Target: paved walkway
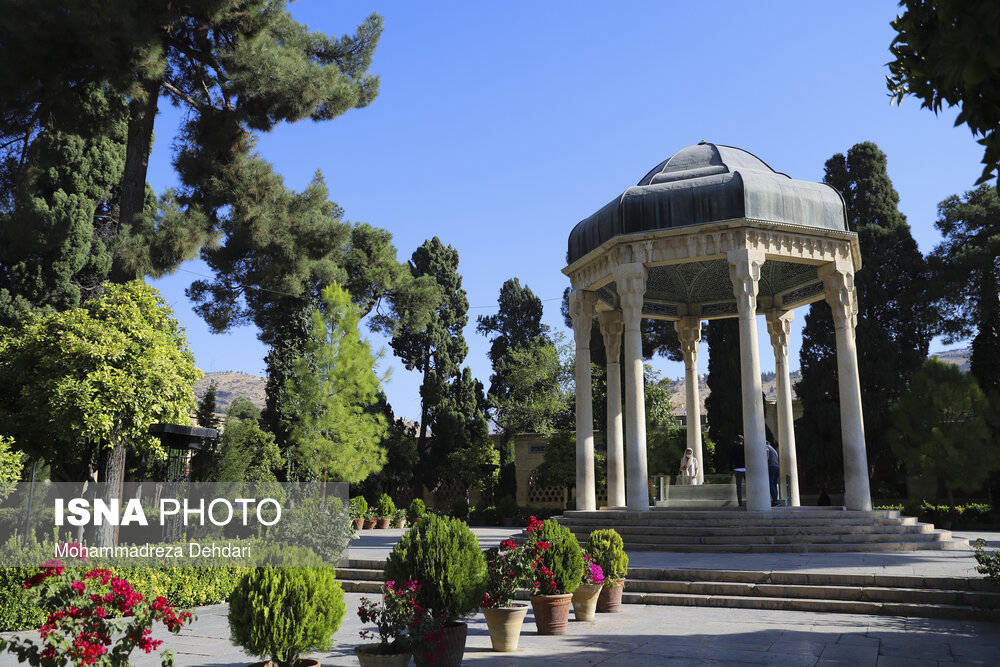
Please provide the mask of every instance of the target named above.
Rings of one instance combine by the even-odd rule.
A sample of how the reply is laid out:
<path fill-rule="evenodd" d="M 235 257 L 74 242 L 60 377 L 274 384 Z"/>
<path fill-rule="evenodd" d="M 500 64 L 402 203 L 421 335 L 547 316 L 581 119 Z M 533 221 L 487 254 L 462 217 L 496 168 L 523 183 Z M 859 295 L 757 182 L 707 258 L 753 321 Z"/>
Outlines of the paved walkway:
<path fill-rule="evenodd" d="M 959 664 L 1000 665 L 1000 624 L 978 622 L 806 612 L 626 605 L 622 614 L 599 614 L 595 622 L 571 622 L 566 636 L 540 636 L 535 633 L 533 615 L 528 611 L 517 654 L 492 653 L 488 633 L 481 613 L 470 618 L 465 663 L 471 665 L 601 665 L 609 667 L 669 665 L 849 665 L 853 667 L 916 667 Z M 696 568 L 920 574 L 928 576 L 976 576 L 971 550 L 892 553 L 805 554 L 690 554 L 639 552 L 630 555 L 631 565 L 670 568 Z M 177 666 L 238 667 L 254 661 L 230 643 L 225 604 L 198 609 L 198 621 L 175 636 L 161 636 L 174 651 Z M 361 594 L 345 594 L 347 612 L 330 654 L 313 655 L 326 667 L 358 664 L 352 648 L 362 642 L 357 634 L 363 627 L 356 615 Z M 402 531 L 364 532 L 352 545 L 350 558 L 384 559 Z M 513 533 L 510 529 L 476 528 L 482 545 L 491 546 Z M 1000 533 L 962 533 L 960 537 L 986 537 L 994 548 L 1000 547 Z M 159 665 L 151 656 L 136 656 L 137 667 Z M 18 664 L 11 656 L 2 656 L 0 666 Z"/>

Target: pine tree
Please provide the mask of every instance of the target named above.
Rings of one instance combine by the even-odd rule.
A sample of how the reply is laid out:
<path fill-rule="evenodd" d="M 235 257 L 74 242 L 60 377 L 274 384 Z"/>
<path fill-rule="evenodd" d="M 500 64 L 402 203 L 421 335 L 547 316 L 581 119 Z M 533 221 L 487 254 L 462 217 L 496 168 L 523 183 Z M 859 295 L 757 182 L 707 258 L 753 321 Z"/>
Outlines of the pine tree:
<path fill-rule="evenodd" d="M 874 492 L 897 492 L 899 461 L 892 452 L 887 436 L 889 408 L 899 399 L 913 373 L 920 368 L 927 353 L 935 313 L 927 297 L 927 267 L 903 215 L 898 210 L 899 198 L 887 176 L 885 155 L 870 141 L 854 145 L 845 156 L 839 153 L 826 162 L 824 182 L 839 190 L 844 197 L 850 230 L 858 232 L 863 264 L 855 279 L 859 309 L 856 332 L 866 442 Z M 840 459 L 831 452 L 841 452 L 835 337 L 830 306 L 821 302 L 812 305 L 807 316 L 800 358 L 802 377 L 796 389 L 805 413 L 801 424 L 807 428 L 800 439 L 800 462 L 814 461 L 833 466 Z M 832 480 L 842 474 L 835 467 L 811 471 L 816 478 Z"/>
<path fill-rule="evenodd" d="M 199 426 L 207 428 L 218 428 L 220 420 L 216 417 L 217 401 L 216 397 L 217 387 L 217 383 L 214 379 L 206 389 L 204 394 L 198 403 L 198 407 L 196 413 L 196 422 Z"/>
<path fill-rule="evenodd" d="M 939 204 L 939 218 L 935 225 L 944 237 L 944 241 L 936 247 L 930 257 L 935 293 L 942 308 L 942 327 L 948 343 L 972 336 L 971 371 L 985 392 L 1000 393 L 1000 267 L 1000 197 L 995 187 L 985 185 L 964 194 L 963 199 L 953 195 Z"/>

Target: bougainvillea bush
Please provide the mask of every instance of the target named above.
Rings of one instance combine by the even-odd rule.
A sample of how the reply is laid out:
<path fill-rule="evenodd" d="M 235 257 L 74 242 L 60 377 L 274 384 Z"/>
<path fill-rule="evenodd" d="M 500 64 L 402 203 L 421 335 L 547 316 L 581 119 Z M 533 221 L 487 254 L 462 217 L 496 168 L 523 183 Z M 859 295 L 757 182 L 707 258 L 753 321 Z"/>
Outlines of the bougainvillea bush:
<path fill-rule="evenodd" d="M 134 590 L 130 583 L 104 568 L 91 568 L 78 578 L 79 569 L 69 572 L 57 561 L 49 561 L 22 584 L 38 606 L 48 612 L 44 624 L 39 628 L 40 642 L 18 636 L 0 640 L 0 649 L 15 653 L 20 661 L 35 665 L 81 666 L 88 665 L 115 667 L 129 664 L 128 657 L 136 647 L 148 653 L 156 651 L 164 642 L 152 638 L 152 627 L 160 622 L 171 632 L 176 633 L 193 618 L 190 612 L 177 610 L 162 596 L 150 601 Z M 160 653 L 162 666 L 173 665 L 173 656 L 168 648 Z M 120 613 L 123 618 L 110 618 Z"/>
<path fill-rule="evenodd" d="M 533 595 L 554 595 L 571 593 L 579 587 L 583 574 L 583 560 L 579 543 L 569 528 L 562 526 L 552 519 L 543 522 L 532 516 L 527 527 L 528 535 L 525 548 L 532 561 L 528 584 Z"/>
<path fill-rule="evenodd" d="M 509 539 L 501 542 L 498 547 L 491 548 L 486 552 L 487 566 L 487 579 L 486 592 L 482 598 L 480 606 L 484 608 L 503 607 L 510 607 L 516 594 L 517 589 L 522 586 L 530 571 L 530 564 L 525 553 L 525 549 Z"/>
<path fill-rule="evenodd" d="M 383 654 L 396 654 L 426 651 L 436 656 L 442 649 L 444 616 L 434 616 L 417 603 L 415 596 L 421 588 L 419 582 L 411 581 L 398 585 L 390 579 L 383 586 L 383 602 L 377 603 L 363 596 L 357 613 L 362 622 L 375 624 L 377 633 L 366 629 L 359 633 L 363 639 L 379 638 L 380 644 L 369 652 Z"/>

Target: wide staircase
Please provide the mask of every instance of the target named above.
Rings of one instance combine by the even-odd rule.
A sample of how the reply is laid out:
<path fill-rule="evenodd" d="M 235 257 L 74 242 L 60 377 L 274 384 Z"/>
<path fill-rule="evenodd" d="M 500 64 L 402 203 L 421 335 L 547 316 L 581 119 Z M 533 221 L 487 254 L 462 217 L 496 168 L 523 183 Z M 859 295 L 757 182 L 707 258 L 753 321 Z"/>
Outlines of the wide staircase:
<path fill-rule="evenodd" d="M 1000 591 L 985 579 L 837 573 L 703 570 L 697 569 L 667 569 L 632 567 L 629 571 L 623 602 L 627 604 L 667 605 L 826 612 L 978 620 L 1000 620 Z M 353 560 L 336 572 L 345 591 L 375 594 L 381 593 L 384 560 Z M 519 599 L 528 599 L 527 591 L 521 590 Z"/>
<path fill-rule="evenodd" d="M 712 509 L 680 509 L 656 507 L 645 513 L 622 510 L 569 511 L 555 519 L 570 528 L 582 543 L 591 531 L 600 528 L 613 528 L 621 534 L 627 551 L 650 551 L 733 553 L 789 553 L 903 551 L 926 549 L 947 549 L 968 548 L 968 541 L 954 538 L 949 531 L 940 530 L 893 510 L 853 511 L 838 507 L 778 507 L 766 512 L 730 508 Z"/>

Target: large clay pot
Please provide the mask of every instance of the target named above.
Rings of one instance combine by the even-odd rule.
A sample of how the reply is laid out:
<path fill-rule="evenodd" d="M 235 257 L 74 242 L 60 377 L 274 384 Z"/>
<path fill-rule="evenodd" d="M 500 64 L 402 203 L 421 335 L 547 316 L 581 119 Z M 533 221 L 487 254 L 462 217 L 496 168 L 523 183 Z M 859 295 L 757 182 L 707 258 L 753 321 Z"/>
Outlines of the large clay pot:
<path fill-rule="evenodd" d="M 594 621 L 597 604 L 603 587 L 601 584 L 582 584 L 574 591 L 572 599 L 575 620 L 580 621 Z"/>
<path fill-rule="evenodd" d="M 457 622 L 446 625 L 443 629 L 443 643 L 440 653 L 434 656 L 433 663 L 430 655 L 417 652 L 414 656 L 415 664 L 419 667 L 425 667 L 431 665 L 435 667 L 461 667 L 466 642 L 468 626 L 464 623 Z"/>
<path fill-rule="evenodd" d="M 314 659 L 302 658 L 295 664 L 295 667 L 321 667 L 321 663 L 317 660 Z M 275 663 L 269 660 L 267 661 L 259 662 L 250 664 L 248 667 L 272 667 Z"/>
<path fill-rule="evenodd" d="M 356 532 L 363 529 L 364 522 L 364 518 L 356 518 L 352 520 L 353 522 L 353 527 Z"/>
<path fill-rule="evenodd" d="M 598 599 L 596 611 L 600 613 L 621 613 L 621 602 L 625 579 L 617 579 L 611 586 L 607 585 L 603 586 Z"/>
<path fill-rule="evenodd" d="M 489 630 L 493 650 L 497 652 L 512 652 L 517 650 L 519 638 L 523 622 L 529 606 L 521 604 L 507 607 L 482 608 Z"/>
<path fill-rule="evenodd" d="M 377 529 L 389 529 L 392 519 L 388 517 L 381 517 L 377 519 Z"/>
<path fill-rule="evenodd" d="M 365 518 L 364 520 L 363 529 L 373 529 L 376 523 L 376 519 L 372 518 Z"/>
<path fill-rule="evenodd" d="M 568 621 L 569 609 L 573 594 L 568 594 L 531 596 L 530 600 L 532 605 L 537 630 L 539 634 L 548 635 L 565 634 Z"/>
<path fill-rule="evenodd" d="M 376 645 L 374 646 L 355 646 L 354 651 L 360 663 L 361 667 L 406 667 L 410 664 L 411 653 L 381 653 L 375 652 L 381 647 Z"/>

